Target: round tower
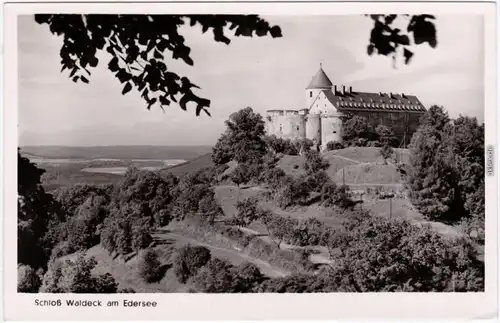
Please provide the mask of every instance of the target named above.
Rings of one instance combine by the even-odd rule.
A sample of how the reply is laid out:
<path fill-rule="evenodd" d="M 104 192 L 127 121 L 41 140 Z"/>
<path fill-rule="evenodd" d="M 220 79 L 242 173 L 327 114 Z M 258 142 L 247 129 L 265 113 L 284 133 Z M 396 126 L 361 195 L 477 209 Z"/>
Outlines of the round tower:
<path fill-rule="evenodd" d="M 311 114 L 306 117 L 306 137 L 307 139 L 311 139 L 313 141 L 315 145 L 320 145 L 321 143 L 321 116 L 318 114 Z"/>
<path fill-rule="evenodd" d="M 310 109 L 313 103 L 316 99 L 320 92 L 326 90 L 331 90 L 333 85 L 332 83 L 322 68 L 322 64 L 320 64 L 320 68 L 309 84 L 306 89 L 306 109 Z"/>
<path fill-rule="evenodd" d="M 321 119 L 321 146 L 323 150 L 326 149 L 326 145 L 330 142 L 342 142 L 342 119 L 343 115 L 340 113 L 335 113 L 333 114 L 323 115 Z"/>

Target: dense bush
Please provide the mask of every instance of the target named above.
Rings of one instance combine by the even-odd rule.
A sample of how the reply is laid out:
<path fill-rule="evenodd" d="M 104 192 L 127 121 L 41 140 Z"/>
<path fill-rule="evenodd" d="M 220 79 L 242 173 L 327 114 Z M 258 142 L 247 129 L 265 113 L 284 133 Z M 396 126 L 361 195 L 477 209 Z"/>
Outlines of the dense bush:
<path fill-rule="evenodd" d="M 255 264 L 247 262 L 243 262 L 234 269 L 237 278 L 236 291 L 239 292 L 248 292 L 255 291 L 256 287 L 268 278 L 262 274 L 260 270 Z"/>
<path fill-rule="evenodd" d="M 298 155 L 300 150 L 300 149 L 296 143 L 290 139 L 279 138 L 275 135 L 271 135 L 269 136 L 265 136 L 264 140 L 265 140 L 266 145 L 269 150 L 275 153 L 279 153 L 287 155 Z"/>
<path fill-rule="evenodd" d="M 304 169 L 306 170 L 307 174 L 313 174 L 328 169 L 329 165 L 328 161 L 324 160 L 321 156 L 320 153 L 314 150 L 310 150 L 305 153 L 305 158 Z"/>
<path fill-rule="evenodd" d="M 331 141 L 326 144 L 326 149 L 327 151 L 331 151 L 341 149 L 345 148 L 344 147 L 344 146 L 341 142 L 335 141 Z"/>
<path fill-rule="evenodd" d="M 395 135 L 393 130 L 388 126 L 384 125 L 378 125 L 375 129 L 375 131 L 378 137 L 378 141 L 384 146 L 387 145 L 391 147 L 396 147 L 398 143 L 398 141 Z"/>
<path fill-rule="evenodd" d="M 322 187 L 330 182 L 331 182 L 331 180 L 327 173 L 324 171 L 319 171 L 305 176 L 303 180 L 307 188 L 310 192 L 321 192 Z"/>
<path fill-rule="evenodd" d="M 262 216 L 263 212 L 258 206 L 258 200 L 254 197 L 244 199 L 243 201 L 237 201 L 236 206 L 237 211 L 235 215 L 234 222 L 235 225 L 246 226 L 250 225 L 253 222 L 257 220 Z"/>
<path fill-rule="evenodd" d="M 231 174 L 230 177 L 233 183 L 234 183 L 239 187 L 240 185 L 248 183 L 251 179 L 251 175 L 249 167 L 245 164 L 244 164 L 239 163 L 236 167 Z"/>
<path fill-rule="evenodd" d="M 361 209 L 347 211 L 340 227 L 336 229 L 327 229 L 325 234 L 321 239 L 329 248 L 333 264 L 313 275 L 297 274 L 281 278 L 275 278 L 264 281 L 258 288 L 260 292 L 296 293 L 325 292 L 467 292 L 484 290 L 484 264 L 477 259 L 477 250 L 465 239 L 447 239 L 427 227 L 420 227 L 406 221 L 371 216 Z"/>
<path fill-rule="evenodd" d="M 192 282 L 197 291 L 205 293 L 234 293 L 253 292 L 266 278 L 260 271 L 258 267 L 253 264 L 246 262 L 242 263 L 237 267 L 233 266 L 229 261 L 225 259 L 213 258 L 204 266 L 200 269 L 196 275 L 192 278 Z"/>
<path fill-rule="evenodd" d="M 306 182 L 304 178 L 299 178 L 287 177 L 287 179 L 281 181 L 281 187 L 276 190 L 274 194 L 274 199 L 277 205 L 282 208 L 286 208 L 290 206 L 299 205 L 306 205 L 309 199 L 310 192 L 309 187 Z"/>
<path fill-rule="evenodd" d="M 141 171 L 134 167 L 130 167 L 126 172 L 122 181 L 117 188 L 114 200 L 121 205 L 126 204 L 141 204 L 144 211 L 144 216 L 150 216 L 155 224 L 161 226 L 167 225 L 172 219 L 172 204 L 178 194 L 177 186 L 179 182 L 178 178 L 168 172 L 165 176 L 161 176 L 157 173 L 148 171 Z"/>
<path fill-rule="evenodd" d="M 122 206 L 115 205 L 112 209 L 109 217 L 104 222 L 101 232 L 101 240 L 103 247 L 109 251 L 124 255 L 134 251 L 136 252 L 149 246 L 153 240 L 150 234 L 151 227 L 151 218 L 147 216 L 143 216 L 143 208 L 137 204 L 126 204 Z"/>
<path fill-rule="evenodd" d="M 391 157 L 394 151 L 392 147 L 387 144 L 384 144 L 380 149 L 380 154 L 384 160 L 384 163 L 387 164 L 387 160 Z"/>
<path fill-rule="evenodd" d="M 319 280 L 317 275 L 307 274 L 293 274 L 285 277 L 274 278 L 266 280 L 258 287 L 258 292 L 263 293 L 303 293 L 322 292 L 322 285 L 318 284 Z"/>
<path fill-rule="evenodd" d="M 95 258 L 86 258 L 80 254 L 75 261 L 68 260 L 64 261 L 55 261 L 50 264 L 48 269 L 44 276 L 40 292 L 45 293 L 116 293 L 118 286 L 113 277 L 109 274 L 95 275 L 91 273 L 96 265 Z"/>
<path fill-rule="evenodd" d="M 64 211 L 66 215 L 70 217 L 76 214 L 79 207 L 92 197 L 101 197 L 104 201 L 104 205 L 110 202 L 113 192 L 113 185 L 100 185 L 78 184 L 73 186 L 65 187 L 57 189 L 53 194 L 55 200 L 59 202 L 63 211 Z"/>
<path fill-rule="evenodd" d="M 18 264 L 17 281 L 17 289 L 19 293 L 37 293 L 41 285 L 41 281 L 40 277 L 34 269 L 27 265 Z"/>
<path fill-rule="evenodd" d="M 224 214 L 222 209 L 215 197 L 215 193 L 212 191 L 209 192 L 211 193 L 206 195 L 198 202 L 198 214 L 200 215 L 201 219 L 210 223 L 214 223 L 215 219 L 219 216 Z"/>
<path fill-rule="evenodd" d="M 419 227 L 406 221 L 382 218 L 377 216 L 366 217 L 362 216 L 351 219 L 348 223 L 343 224 L 342 235 L 336 239 L 334 247 L 341 250 L 333 259 L 336 266 L 330 269 L 329 278 L 334 286 L 345 291 L 369 292 L 386 291 L 414 291 L 418 292 L 461 291 L 480 291 L 484 289 L 484 265 L 478 260 L 476 251 L 468 242 L 462 239 L 451 240 L 444 238 L 437 233 L 426 227 Z"/>
<path fill-rule="evenodd" d="M 225 259 L 212 258 L 202 267 L 192 279 L 192 283 L 198 291 L 206 293 L 228 293 L 235 292 L 238 285 L 237 278 L 234 271 L 234 268 L 230 262 Z"/>
<path fill-rule="evenodd" d="M 52 257 L 58 257 L 78 251 L 87 249 L 100 243 L 100 230 L 105 219 L 108 215 L 108 206 L 109 200 L 102 196 L 90 194 L 88 198 L 80 205 L 75 208 L 73 216 L 67 219 L 67 221 L 59 224 L 57 228 L 53 228 L 50 232 L 57 236 L 53 238 L 58 242 L 52 253 Z"/>
<path fill-rule="evenodd" d="M 152 249 L 146 249 L 141 252 L 139 256 L 139 262 L 138 267 L 140 276 L 145 282 L 150 283 L 155 282 L 160 280 L 163 273 L 161 263 L 156 252 Z"/>
<path fill-rule="evenodd" d="M 194 276 L 202 266 L 203 266 L 211 259 L 211 255 L 210 251 L 206 247 L 200 246 L 195 246 L 187 245 L 179 249 L 176 257 L 174 261 L 173 268 L 176 276 L 180 283 L 186 283 L 188 279 Z"/>
<path fill-rule="evenodd" d="M 211 177 L 209 177 L 206 171 L 187 174 L 181 178 L 176 191 L 176 198 L 172 206 L 172 216 L 177 219 L 182 219 L 187 215 L 205 215 L 210 221 L 223 212 L 215 198 L 215 193 L 212 184 Z"/>
<path fill-rule="evenodd" d="M 323 205 L 327 207 L 331 207 L 336 206 L 345 209 L 354 206 L 354 202 L 351 197 L 348 186 L 346 185 L 338 186 L 333 182 L 329 182 L 324 185 L 321 190 L 321 200 Z"/>
<path fill-rule="evenodd" d="M 278 168 L 272 168 L 265 170 L 262 174 L 262 182 L 263 180 L 272 191 L 279 189 L 287 178 L 286 174 L 282 169 Z"/>
<path fill-rule="evenodd" d="M 322 241 L 326 228 L 324 224 L 320 221 L 315 218 L 309 218 L 309 219 L 298 222 L 293 229 L 291 236 L 288 242 L 293 245 L 302 246 L 312 246 L 321 245 Z"/>
<path fill-rule="evenodd" d="M 265 226 L 268 233 L 270 239 L 274 242 L 279 249 L 281 244 L 286 241 L 291 241 L 293 236 L 295 227 L 298 225 L 298 221 L 289 217 L 284 217 L 273 214 L 267 214 L 267 216 L 263 217 L 262 221 Z"/>
<path fill-rule="evenodd" d="M 368 141 L 376 139 L 368 124 L 367 118 L 355 115 L 349 118 L 343 122 L 342 133 L 342 138 L 344 143 L 348 146 L 365 146 Z"/>

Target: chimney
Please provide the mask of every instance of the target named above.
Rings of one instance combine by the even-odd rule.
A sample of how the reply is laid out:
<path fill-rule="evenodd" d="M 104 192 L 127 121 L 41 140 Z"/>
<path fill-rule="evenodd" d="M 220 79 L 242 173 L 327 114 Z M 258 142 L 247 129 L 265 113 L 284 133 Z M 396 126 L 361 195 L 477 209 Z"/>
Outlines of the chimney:
<path fill-rule="evenodd" d="M 350 86 L 349 89 L 349 93 L 352 93 L 352 86 Z"/>
<path fill-rule="evenodd" d="M 342 89 L 342 93 L 344 96 L 345 92 L 345 87 L 343 84 Z"/>

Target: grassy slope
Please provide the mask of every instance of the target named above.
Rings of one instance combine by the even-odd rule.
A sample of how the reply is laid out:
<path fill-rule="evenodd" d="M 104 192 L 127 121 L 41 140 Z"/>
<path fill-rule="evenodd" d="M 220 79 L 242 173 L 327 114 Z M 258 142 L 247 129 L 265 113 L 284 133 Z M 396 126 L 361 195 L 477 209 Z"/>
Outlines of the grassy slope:
<path fill-rule="evenodd" d="M 207 167 L 211 167 L 214 165 L 211 158 L 211 152 L 197 157 L 190 160 L 186 162 L 173 166 L 163 169 L 159 172 L 165 173 L 167 172 L 179 176 L 187 173 L 196 171 Z"/>
<path fill-rule="evenodd" d="M 122 287 L 132 287 L 138 292 L 186 292 L 189 287 L 178 282 L 172 270 L 168 269 L 165 276 L 159 283 L 145 284 L 137 274 L 137 258 L 135 257 L 126 262 L 117 259 L 113 260 L 99 245 L 89 250 L 89 254 L 94 255 L 99 263 L 97 272 L 109 272 L 115 277 Z M 385 168 L 392 169 L 393 165 L 380 165 L 380 161 L 376 148 L 349 148 L 323 154 L 331 165 L 328 173 L 333 177 L 337 176 L 341 167 L 347 167 L 348 173 L 359 181 L 370 178 L 389 183 L 400 184 L 391 172 L 384 173 Z M 163 264 L 171 264 L 173 260 L 174 249 L 188 243 L 208 246 L 214 256 L 229 259 L 235 266 L 243 261 L 249 261 L 254 263 L 265 273 L 270 276 L 281 276 L 283 272 L 258 259 L 252 258 L 229 248 L 222 248 L 195 240 L 175 232 L 156 232 L 155 237 L 160 240 L 157 249 Z M 290 216 L 297 219 L 305 219 L 311 217 L 315 217 L 332 227 L 338 226 L 342 218 L 341 214 L 316 205 L 288 210 L 283 210 L 277 207 L 274 203 L 261 200 L 261 205 L 282 216 Z M 216 197 L 223 209 L 227 217 L 231 217 L 236 210 L 235 206 L 237 201 L 252 196 L 258 196 L 264 189 L 254 187 L 239 189 L 235 186 L 229 185 L 221 185 L 216 188 Z M 405 218 L 417 223 L 428 224 L 446 236 L 458 236 L 458 230 L 454 227 L 438 223 L 425 221 L 407 199 L 392 199 L 392 216 Z M 164 170 L 178 175 L 213 165 L 210 154 L 206 154 L 186 163 L 175 166 Z M 285 156 L 279 164 L 288 174 L 300 175 L 303 171 L 303 156 Z M 382 200 L 373 199 L 364 201 L 363 207 L 381 216 L 389 216 L 389 200 Z M 319 254 L 310 256 L 313 262 L 325 262 L 327 257 L 326 250 L 317 247 Z M 264 227 L 257 222 L 245 230 L 266 234 Z M 399 156 L 409 156 L 406 150 L 398 150 Z M 294 246 L 283 245 L 283 248 L 293 248 Z M 358 176 L 353 170 L 359 170 Z"/>
<path fill-rule="evenodd" d="M 370 147 L 352 147 L 339 150 L 331 151 L 323 153 L 323 158 L 328 161 L 330 165 L 327 171 L 328 175 L 337 183 L 342 183 L 345 176 L 345 182 L 349 185 L 357 186 L 369 185 L 367 186 L 385 185 L 389 184 L 397 186 L 401 185 L 400 177 L 395 166 L 391 163 L 385 165 L 383 160 L 380 156 L 378 148 Z M 303 166 L 304 160 L 304 156 L 285 156 L 278 162 L 278 167 L 282 168 L 286 173 L 294 176 L 298 176 L 305 173 Z M 396 153 L 392 156 L 407 163 L 409 154 L 407 149 L 395 149 Z"/>

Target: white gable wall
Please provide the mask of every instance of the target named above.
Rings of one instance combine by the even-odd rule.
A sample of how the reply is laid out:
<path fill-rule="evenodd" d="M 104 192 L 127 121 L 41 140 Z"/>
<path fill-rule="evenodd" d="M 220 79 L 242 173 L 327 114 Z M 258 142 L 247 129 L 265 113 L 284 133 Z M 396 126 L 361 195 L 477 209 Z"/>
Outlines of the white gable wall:
<path fill-rule="evenodd" d="M 331 103 L 326 96 L 322 90 L 321 92 L 313 102 L 310 108 L 309 114 L 325 114 L 336 113 L 337 109 Z"/>

